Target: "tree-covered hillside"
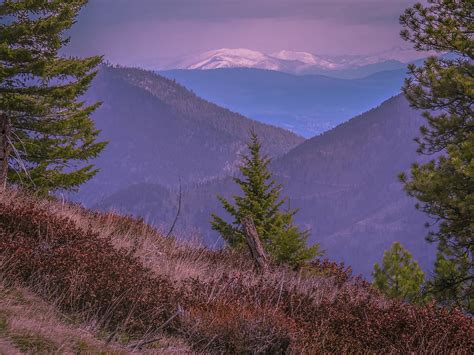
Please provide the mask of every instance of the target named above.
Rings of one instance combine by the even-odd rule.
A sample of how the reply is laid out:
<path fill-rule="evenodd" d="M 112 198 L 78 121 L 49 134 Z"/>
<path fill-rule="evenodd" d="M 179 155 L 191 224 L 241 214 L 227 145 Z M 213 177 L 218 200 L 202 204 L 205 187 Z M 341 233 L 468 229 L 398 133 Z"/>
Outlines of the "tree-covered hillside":
<path fill-rule="evenodd" d="M 101 172 L 89 183 L 82 187 L 78 200 L 91 203 L 121 188 L 134 184 L 146 182 L 174 186 L 178 185 L 180 178 L 183 183 L 208 179 L 233 172 L 240 152 L 244 146 L 250 129 L 254 129 L 264 143 L 266 151 L 273 156 L 282 154 L 303 141 L 303 139 L 287 131 L 253 121 L 201 99 L 183 87 L 170 80 L 144 70 L 123 68 L 115 68 L 103 66 L 86 97 L 91 102 L 102 101 L 103 105 L 93 116 L 97 127 L 101 130 L 100 139 L 110 142 L 95 163 Z"/>

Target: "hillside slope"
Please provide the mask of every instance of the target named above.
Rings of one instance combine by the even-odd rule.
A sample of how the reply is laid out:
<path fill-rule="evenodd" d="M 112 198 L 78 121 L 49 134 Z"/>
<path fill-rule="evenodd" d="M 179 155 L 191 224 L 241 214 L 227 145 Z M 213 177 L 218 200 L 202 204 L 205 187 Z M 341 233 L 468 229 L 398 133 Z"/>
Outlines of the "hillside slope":
<path fill-rule="evenodd" d="M 274 168 L 286 187 L 286 193 L 291 197 L 292 205 L 301 209 L 297 220 L 313 230 L 313 238 L 323 241 L 331 256 L 338 260 L 346 261 L 365 274 L 370 273 L 374 262 L 380 260 L 384 251 L 395 241 L 399 241 L 408 248 L 426 269 L 431 268 L 434 255 L 433 248 L 428 245 L 424 239 L 427 233 L 424 224 L 428 219 L 414 208 L 415 202 L 406 196 L 397 177 L 400 172 L 408 170 L 413 162 L 422 159 L 416 152 L 417 146 L 413 139 L 419 135 L 419 128 L 424 122 L 420 112 L 412 110 L 404 97 L 400 95 L 390 99 L 378 107 L 339 126 L 335 129 L 319 137 L 314 138 L 302 144 L 274 163 Z"/>
<path fill-rule="evenodd" d="M 4 339 L 20 343 L 24 353 L 97 353 L 101 351 L 127 353 L 277 353 L 281 354 L 310 353 L 425 353 L 472 353 L 474 349 L 474 322 L 459 310 L 449 310 L 430 305 L 419 306 L 385 298 L 367 283 L 352 276 L 349 270 L 328 261 L 320 261 L 307 265 L 298 271 L 274 265 L 264 272 L 256 270 L 246 252 L 214 251 L 165 238 L 152 228 L 138 220 L 113 214 L 98 213 L 51 199 L 40 200 L 15 190 L 0 190 L 0 246 L 1 276 L 9 283 L 24 288 L 38 300 L 5 316 L 0 313 L 0 349 L 12 350 L 11 344 L 2 343 Z M 62 335 L 54 326 L 57 322 L 42 322 L 36 326 L 37 337 L 18 332 L 21 325 L 31 327 L 44 313 L 39 307 L 44 304 L 54 308 L 58 316 L 70 324 Z M 66 333 L 75 324 L 88 321 L 105 341 L 90 339 L 88 332 Z M 0 285 L 0 311 L 8 308 L 9 296 Z M 14 323 L 22 316 L 31 318 Z M 25 305 L 31 298 L 21 301 Z M 14 334 L 23 334 L 21 339 Z"/>
<path fill-rule="evenodd" d="M 32 290 L 25 287 L 12 286 L 2 281 L 0 285 L 0 355 L 27 354 L 125 354 L 129 352 L 126 346 L 116 341 L 108 341 L 106 336 L 94 322 L 82 322 L 72 319 L 58 310 L 55 304 L 46 302 L 35 294 Z M 174 353 L 180 351 L 189 351 L 189 348 L 172 339 L 168 339 L 167 344 L 164 338 L 159 349 L 155 349 L 161 353 Z"/>
<path fill-rule="evenodd" d="M 277 180 L 285 185 L 284 194 L 290 197 L 291 206 L 300 209 L 296 217 L 298 224 L 311 230 L 311 242 L 320 242 L 330 258 L 347 263 L 357 272 L 369 276 L 374 262 L 379 261 L 390 244 L 397 240 L 406 246 L 420 262 L 425 269 L 431 268 L 434 255 L 433 249 L 424 241 L 426 217 L 414 209 L 415 202 L 406 196 L 397 178 L 399 173 L 408 169 L 414 161 L 418 159 L 414 139 L 423 120 L 419 113 L 412 110 L 401 95 L 387 101 L 379 107 L 353 119 L 322 135 L 308 140 L 273 162 L 272 169 L 276 174 Z M 230 178 L 222 178 L 207 182 L 185 186 L 183 190 L 183 207 L 178 223 L 178 230 L 184 232 L 198 230 L 208 244 L 213 245 L 218 241 L 218 236 L 210 231 L 210 212 L 223 213 L 215 196 L 219 194 L 227 197 L 239 192 Z M 165 193 L 154 185 L 142 184 L 108 197 L 98 206 L 103 209 L 117 208 L 124 212 L 145 216 L 159 225 L 170 225 L 173 218 L 169 211 L 160 201 L 171 201 L 173 211 L 177 208 L 177 192 L 169 190 Z M 164 196 L 153 201 L 146 197 L 156 195 Z"/>
<path fill-rule="evenodd" d="M 95 163 L 102 171 L 80 191 L 79 201 L 91 203 L 129 184 L 145 182 L 162 184 L 168 186 L 176 186 L 180 178 L 185 183 L 189 181 L 197 181 L 231 173 L 248 136 L 250 129 L 254 129 L 262 138 L 269 154 L 280 155 L 304 140 L 302 138 L 284 130 L 256 122 L 205 101 L 183 87 L 170 80 L 147 71 L 137 69 L 104 67 L 100 71 L 86 97 L 89 102 L 103 101 L 103 105 L 93 116 L 97 127 L 102 130 L 99 138 L 110 143 Z"/>

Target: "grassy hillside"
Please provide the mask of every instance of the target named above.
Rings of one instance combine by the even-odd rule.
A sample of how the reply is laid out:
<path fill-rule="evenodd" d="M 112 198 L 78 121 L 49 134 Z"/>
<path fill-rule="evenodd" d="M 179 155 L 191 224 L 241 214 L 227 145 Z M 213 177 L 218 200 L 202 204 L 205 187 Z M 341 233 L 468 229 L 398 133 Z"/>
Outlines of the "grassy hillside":
<path fill-rule="evenodd" d="M 352 277 L 349 270 L 329 262 L 317 262 L 297 271 L 274 267 L 264 274 L 255 271 L 245 254 L 238 255 L 227 251 L 216 252 L 163 237 L 155 230 L 141 221 L 126 217 L 89 211 L 73 205 L 37 199 L 15 190 L 7 190 L 0 193 L 0 243 L 3 283 L 0 304 L 8 303 L 9 294 L 19 287 L 36 299 L 31 308 L 46 304 L 80 330 L 79 324 L 93 324 L 98 333 L 81 335 L 94 346 L 119 347 L 129 352 L 139 350 L 155 350 L 167 343 L 163 351 L 173 347 L 179 352 L 193 351 L 209 353 L 264 352 L 299 353 L 344 352 L 398 353 L 417 352 L 474 352 L 474 324 L 472 319 L 455 310 L 450 311 L 432 306 L 416 306 L 386 299 L 360 279 Z M 12 335 L 17 327 L 11 315 L 2 315 L 1 342 L 24 351 Z M 34 346 L 48 347 L 59 346 L 62 342 L 59 337 L 53 345 L 43 339 Z M 58 322 L 44 323 L 41 335 Z M 78 339 L 65 342 L 71 347 Z"/>
<path fill-rule="evenodd" d="M 32 288 L 13 286 L 4 280 L 0 284 L 0 354 L 15 354 L 26 353 L 35 354 L 56 353 L 95 354 L 102 353 L 125 354 L 129 351 L 123 338 L 107 342 L 106 334 L 92 321 L 85 321 L 72 314 L 65 314 L 59 311 L 54 302 L 47 302 L 34 293 Z M 169 337 L 161 348 L 162 352 L 177 350 L 190 350 L 186 346 Z"/>
<path fill-rule="evenodd" d="M 92 181 L 81 189 L 80 201 L 90 203 L 132 183 L 156 183 L 168 186 L 176 186 L 180 178 L 184 182 L 202 180 L 231 173 L 234 169 L 240 152 L 245 145 L 250 129 L 254 129 L 266 144 L 267 152 L 273 155 L 280 155 L 305 140 L 285 130 L 254 121 L 205 101 L 183 87 L 170 80 L 148 71 L 126 68 L 115 68 L 103 66 L 86 96 L 91 102 L 102 101 L 104 105 L 93 114 L 96 125 L 101 130 L 100 139 L 110 142 L 95 163 L 102 170 Z"/>

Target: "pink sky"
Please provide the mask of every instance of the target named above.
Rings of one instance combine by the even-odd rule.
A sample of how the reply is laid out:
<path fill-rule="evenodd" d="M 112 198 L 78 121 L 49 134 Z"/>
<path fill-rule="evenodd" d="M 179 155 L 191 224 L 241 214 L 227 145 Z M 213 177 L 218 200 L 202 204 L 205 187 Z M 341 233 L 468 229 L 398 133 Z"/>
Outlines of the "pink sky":
<path fill-rule="evenodd" d="M 218 48 L 247 48 L 269 53 L 284 49 L 332 55 L 347 54 L 372 54 L 399 46 L 410 47 L 399 38 L 400 26 L 397 19 L 404 9 L 415 3 L 410 0 L 90 0 L 89 5 L 82 12 L 72 33 L 72 41 L 68 53 L 76 55 L 104 54 L 111 62 L 127 65 L 159 66 L 168 60 Z"/>

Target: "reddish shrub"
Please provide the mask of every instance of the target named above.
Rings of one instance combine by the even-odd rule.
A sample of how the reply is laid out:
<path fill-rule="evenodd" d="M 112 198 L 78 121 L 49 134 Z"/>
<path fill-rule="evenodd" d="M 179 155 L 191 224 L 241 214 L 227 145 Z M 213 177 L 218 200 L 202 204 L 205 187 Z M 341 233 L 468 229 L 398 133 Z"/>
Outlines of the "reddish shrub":
<path fill-rule="evenodd" d="M 90 312 L 102 319 L 111 328 L 123 326 L 131 333 L 142 333 L 152 327 L 157 327 L 168 319 L 175 309 L 173 301 L 174 286 L 167 280 L 153 275 L 136 259 L 123 250 L 115 250 L 109 240 L 99 237 L 91 231 L 84 231 L 76 227 L 70 220 L 49 214 L 31 201 L 14 207 L 0 203 L 0 250 L 8 256 L 8 260 L 13 264 L 8 268 L 18 280 L 47 286 L 42 291 L 44 296 L 50 298 L 61 296 L 61 307 L 71 311 Z"/>
<path fill-rule="evenodd" d="M 374 353 L 445 352 L 474 353 L 474 320 L 456 310 L 449 310 L 433 306 L 417 306 L 385 299 L 365 281 L 352 277 L 350 269 L 328 261 L 316 262 L 297 273 L 281 269 L 272 270 L 266 274 L 253 274 L 251 264 L 234 253 L 201 250 L 197 253 L 192 249 L 181 248 L 179 257 L 191 263 L 198 258 L 201 265 L 205 260 L 210 270 L 220 269 L 211 281 L 188 279 L 178 286 L 164 276 L 155 275 L 127 251 L 114 249 L 109 237 L 102 237 L 89 230 L 81 230 L 70 219 L 58 217 L 33 200 L 27 198 L 12 205 L 0 201 L 0 249 L 8 261 L 6 270 L 12 278 L 25 282 L 45 285 L 39 290 L 45 298 L 54 299 L 61 295 L 60 307 L 68 311 L 91 312 L 104 320 L 104 325 L 111 329 L 116 328 L 138 336 L 166 325 L 162 330 L 180 333 L 197 351 L 240 353 L 260 352 L 279 353 L 369 352 Z M 96 213 L 91 217 L 96 224 L 112 217 L 117 233 L 133 230 L 139 235 L 146 229 L 141 221 Z M 162 255 L 170 261 L 177 256 Z"/>
<path fill-rule="evenodd" d="M 432 306 L 422 307 L 384 299 L 374 292 L 364 283 L 360 284 L 357 278 L 342 286 L 335 295 L 329 295 L 317 300 L 313 295 L 317 294 L 317 284 L 314 290 L 299 291 L 296 287 L 262 278 L 253 282 L 241 276 L 225 275 L 207 284 L 195 280 L 189 283 L 187 294 L 180 297 L 194 312 L 189 315 L 191 319 L 196 316 L 198 325 L 195 329 L 192 340 L 204 338 L 210 341 L 217 335 L 225 344 L 216 344 L 218 351 L 234 350 L 244 345 L 254 350 L 266 343 L 266 335 L 273 334 L 276 344 L 286 344 L 283 339 L 290 339 L 288 350 L 295 352 L 345 352 L 349 351 L 364 352 L 420 352 L 429 349 L 442 352 L 474 350 L 474 321 L 457 310 L 450 311 Z M 247 332 L 257 324 L 261 324 L 266 333 L 260 334 L 254 330 Z M 246 343 L 242 342 L 242 337 L 248 337 Z M 206 305 L 202 305 L 203 300 L 207 300 Z"/>
<path fill-rule="evenodd" d="M 333 300 L 325 299 L 317 305 L 308 300 L 298 300 L 298 304 L 305 304 L 293 313 L 294 320 L 306 330 L 305 334 L 307 347 L 321 350 L 320 345 L 314 342 L 314 337 L 320 333 L 317 329 L 315 334 L 313 324 L 317 323 L 324 327 L 329 340 L 323 350 L 333 352 L 345 351 L 349 348 L 353 351 L 386 352 L 394 351 L 399 352 L 420 352 L 428 349 L 437 352 L 474 350 L 474 325 L 473 321 L 456 310 L 451 311 L 434 307 L 423 307 L 406 304 L 398 301 L 384 301 L 370 295 L 358 295 L 350 288 L 341 291 Z M 296 301 L 293 295 L 293 302 Z"/>
<path fill-rule="evenodd" d="M 233 302 L 228 302 L 224 299 L 189 307 L 183 319 L 183 333 L 190 341 L 197 350 L 224 353 L 286 353 L 295 340 L 296 326 L 293 321 L 276 310 L 261 308 L 250 307 L 244 304 Z"/>
<path fill-rule="evenodd" d="M 327 259 L 322 260 L 318 259 L 319 260 L 314 261 L 303 267 L 302 271 L 304 275 L 309 276 L 319 276 L 328 278 L 332 278 L 334 282 L 338 285 L 342 285 L 352 279 L 352 267 L 345 267 L 344 264 L 340 264 L 331 261 Z"/>

